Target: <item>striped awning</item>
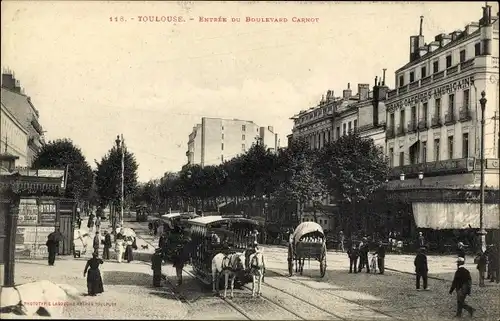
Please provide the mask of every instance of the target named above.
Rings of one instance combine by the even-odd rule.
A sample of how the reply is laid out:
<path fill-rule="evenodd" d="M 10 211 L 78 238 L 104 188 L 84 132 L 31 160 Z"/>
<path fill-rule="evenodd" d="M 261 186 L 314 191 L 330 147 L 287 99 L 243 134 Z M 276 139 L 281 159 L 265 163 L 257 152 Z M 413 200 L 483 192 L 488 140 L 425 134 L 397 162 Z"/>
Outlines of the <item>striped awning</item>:
<path fill-rule="evenodd" d="M 413 214 L 417 228 L 427 228 L 439 230 L 442 229 L 465 229 L 470 227 L 475 228 L 480 228 L 480 203 L 432 203 L 414 202 L 412 204 Z M 500 228 L 500 221 L 499 217 L 500 209 L 500 204 L 484 204 L 484 227 L 487 229 L 496 229 Z"/>

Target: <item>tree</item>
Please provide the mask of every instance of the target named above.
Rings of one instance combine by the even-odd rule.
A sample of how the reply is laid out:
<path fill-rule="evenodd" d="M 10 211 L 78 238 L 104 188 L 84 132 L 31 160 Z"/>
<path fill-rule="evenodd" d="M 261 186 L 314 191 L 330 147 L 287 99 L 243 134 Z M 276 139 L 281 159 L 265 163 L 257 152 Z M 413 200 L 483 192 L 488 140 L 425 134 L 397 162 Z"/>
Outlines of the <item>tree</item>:
<path fill-rule="evenodd" d="M 82 153 L 81 149 L 75 145 L 70 139 L 60 139 L 51 141 L 41 147 L 41 149 L 32 163 L 32 168 L 45 169 L 68 169 L 65 197 L 81 201 L 89 201 L 92 196 L 91 194 L 93 182 L 93 172 Z"/>
<path fill-rule="evenodd" d="M 320 177 L 315 169 L 315 154 L 309 149 L 309 145 L 304 141 L 300 140 L 296 140 L 286 149 L 280 150 L 277 178 L 278 187 L 274 195 L 281 203 L 286 204 L 291 201 L 297 202 L 299 206 L 299 219 L 303 214 L 304 208 L 307 203 L 313 202 L 314 216 L 315 221 L 317 222 L 316 209 L 319 200 L 325 196 L 326 189 Z"/>
<path fill-rule="evenodd" d="M 355 207 L 357 202 L 367 199 L 373 193 L 381 188 L 384 184 L 387 178 L 389 171 L 388 163 L 382 149 L 376 146 L 372 139 L 361 138 L 356 132 L 339 138 L 334 142 L 328 144 L 320 151 L 318 159 L 318 168 L 322 168 L 321 172 L 323 179 L 331 194 L 352 205 L 352 222 L 357 224 Z"/>
<path fill-rule="evenodd" d="M 120 204 L 121 190 L 121 160 L 122 154 L 120 150 L 117 146 L 112 147 L 106 155 L 102 157 L 101 162 L 96 162 L 97 168 L 95 172 L 97 192 L 99 196 L 101 206 L 105 206 L 111 202 L 117 206 Z M 137 176 L 137 172 L 138 166 L 134 155 L 124 147 L 124 198 L 132 197 L 136 192 L 138 187 Z"/>

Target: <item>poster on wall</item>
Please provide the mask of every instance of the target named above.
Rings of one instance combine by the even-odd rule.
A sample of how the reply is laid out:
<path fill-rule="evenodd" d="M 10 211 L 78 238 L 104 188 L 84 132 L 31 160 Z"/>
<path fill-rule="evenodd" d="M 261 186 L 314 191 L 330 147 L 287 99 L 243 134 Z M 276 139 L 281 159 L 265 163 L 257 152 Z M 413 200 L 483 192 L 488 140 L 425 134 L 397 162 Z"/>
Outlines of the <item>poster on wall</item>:
<path fill-rule="evenodd" d="M 41 226 L 55 226 L 56 214 L 56 204 L 54 200 L 41 200 L 38 207 L 39 213 L 39 222 Z"/>
<path fill-rule="evenodd" d="M 18 226 L 24 226 L 37 225 L 38 221 L 38 213 L 39 215 L 38 207 L 36 199 L 21 199 L 19 207 Z"/>
<path fill-rule="evenodd" d="M 46 242 L 49 234 L 55 231 L 55 227 L 31 226 L 23 226 L 17 228 L 16 239 L 16 257 L 26 257 L 47 256 L 47 251 Z"/>

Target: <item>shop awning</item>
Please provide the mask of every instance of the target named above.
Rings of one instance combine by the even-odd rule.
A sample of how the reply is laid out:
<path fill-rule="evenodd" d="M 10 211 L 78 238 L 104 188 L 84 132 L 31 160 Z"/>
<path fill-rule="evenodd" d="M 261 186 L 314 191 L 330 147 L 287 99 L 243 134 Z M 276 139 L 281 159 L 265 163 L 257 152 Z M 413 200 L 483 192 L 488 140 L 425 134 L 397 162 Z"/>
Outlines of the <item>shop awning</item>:
<path fill-rule="evenodd" d="M 415 222 L 418 228 L 443 229 L 464 229 L 469 228 L 469 224 L 473 228 L 480 228 L 479 203 L 430 203 L 414 202 L 412 205 Z M 485 204 L 484 209 L 484 227 L 487 229 L 496 229 L 500 228 L 499 216 L 500 208 L 500 204 Z"/>

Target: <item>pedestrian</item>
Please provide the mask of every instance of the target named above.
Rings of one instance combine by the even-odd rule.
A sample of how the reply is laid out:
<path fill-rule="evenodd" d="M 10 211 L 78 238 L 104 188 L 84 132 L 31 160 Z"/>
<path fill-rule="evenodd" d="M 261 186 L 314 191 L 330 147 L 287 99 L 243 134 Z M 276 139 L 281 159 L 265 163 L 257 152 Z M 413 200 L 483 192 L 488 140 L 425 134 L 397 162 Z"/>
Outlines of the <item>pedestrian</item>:
<path fill-rule="evenodd" d="M 489 269 L 491 270 L 490 275 L 490 282 L 494 282 L 499 283 L 500 281 L 500 275 L 499 256 L 499 249 L 498 245 L 493 245 L 492 247 L 491 245 L 490 253 L 488 257 L 489 265 Z"/>
<path fill-rule="evenodd" d="M 358 259 L 359 255 L 359 251 L 356 246 L 356 242 L 352 242 L 351 246 L 348 250 L 347 252 L 349 259 L 349 273 L 358 273 L 357 264 Z"/>
<path fill-rule="evenodd" d="M 379 241 L 377 252 L 377 263 L 379 270 L 379 274 L 384 274 L 385 266 L 385 258 L 386 250 L 384 245 L 382 241 Z"/>
<path fill-rule="evenodd" d="M 124 240 L 123 236 L 119 233 L 118 233 L 116 238 L 115 245 L 115 251 L 117 254 L 117 259 L 118 263 L 121 263 L 123 259 L 124 255 L 125 247 Z"/>
<path fill-rule="evenodd" d="M 464 244 L 462 242 L 458 242 L 457 247 L 457 257 L 460 257 L 464 259 L 465 262 L 465 255 Z"/>
<path fill-rule="evenodd" d="M 421 248 L 425 246 L 425 239 L 422 232 L 419 232 L 418 243 L 419 248 Z"/>
<path fill-rule="evenodd" d="M 80 215 L 80 213 L 78 213 L 77 216 L 76 221 L 77 225 L 77 229 L 80 230 L 81 228 L 82 219 Z"/>
<path fill-rule="evenodd" d="M 159 221 L 157 220 L 155 220 L 153 224 L 153 232 L 154 236 L 157 236 L 158 234 Z"/>
<path fill-rule="evenodd" d="M 101 216 L 97 216 L 95 221 L 96 231 L 100 231 L 101 221 Z"/>
<path fill-rule="evenodd" d="M 96 231 L 93 241 L 93 245 L 94 253 L 99 254 L 99 249 L 101 241 L 99 233 L 99 231 Z"/>
<path fill-rule="evenodd" d="M 345 251 L 344 245 L 345 239 L 345 237 L 343 231 L 340 231 L 339 234 L 339 249 L 343 254 Z"/>
<path fill-rule="evenodd" d="M 159 287 L 161 286 L 162 270 L 162 261 L 163 259 L 162 254 L 162 250 L 161 248 L 157 248 L 152 256 L 151 260 L 153 273 L 153 286 L 155 287 Z"/>
<path fill-rule="evenodd" d="M 149 235 L 153 235 L 153 222 L 149 222 L 148 225 Z"/>
<path fill-rule="evenodd" d="M 420 279 L 424 280 L 423 281 L 423 289 L 427 291 L 428 283 L 428 268 L 427 257 L 425 253 L 426 252 L 426 248 L 425 247 L 421 247 L 418 253 L 415 258 L 414 263 L 416 275 L 416 289 L 419 290 L 420 288 Z"/>
<path fill-rule="evenodd" d="M 103 243 L 104 247 L 103 252 L 103 259 L 108 260 L 110 259 L 110 253 L 109 251 L 112 246 L 112 244 L 111 235 L 107 232 L 109 231 L 104 231 L 104 239 Z"/>
<path fill-rule="evenodd" d="M 50 266 L 54 266 L 56 256 L 58 245 L 59 242 L 56 239 L 49 237 L 46 243 L 48 254 L 48 265 Z"/>
<path fill-rule="evenodd" d="M 179 243 L 176 249 L 175 253 L 173 257 L 173 265 L 176 270 L 177 282 L 177 286 L 182 285 L 182 273 L 184 265 L 188 262 L 191 254 L 191 240 L 188 236 L 184 237 L 183 241 Z"/>
<path fill-rule="evenodd" d="M 133 262 L 133 246 L 135 243 L 135 238 L 131 237 L 126 237 L 125 242 L 125 249 L 124 258 L 129 264 L 132 260 Z"/>
<path fill-rule="evenodd" d="M 457 269 L 450 289 L 448 294 L 452 294 L 456 290 L 457 298 L 457 308 L 456 317 L 461 317 L 463 309 L 469 312 L 469 313 L 472 318 L 475 309 L 470 306 L 465 302 L 466 296 L 471 294 L 472 281 L 470 272 L 464 267 L 465 261 L 464 257 L 457 257 Z"/>
<path fill-rule="evenodd" d="M 479 274 L 479 284 L 480 288 L 485 286 L 484 280 L 485 282 L 485 275 L 487 264 L 487 253 L 481 250 L 481 251 L 476 258 L 474 263 L 476 263 Z"/>
<path fill-rule="evenodd" d="M 94 217 L 92 213 L 91 213 L 88 218 L 88 221 L 87 226 L 89 230 L 89 232 L 93 229 L 94 225 Z"/>
<path fill-rule="evenodd" d="M 370 274 L 370 268 L 368 260 L 369 247 L 368 242 L 366 237 L 364 237 L 362 242 L 360 244 L 359 250 L 360 254 L 359 271 L 360 273 L 365 266 L 366 268 L 366 272 Z"/>
<path fill-rule="evenodd" d="M 99 259 L 97 253 L 93 253 L 92 258 L 87 261 L 84 271 L 84 277 L 87 276 L 87 287 L 89 296 L 94 296 L 97 294 L 103 293 L 104 291 L 103 287 L 103 283 L 99 267 L 102 263 L 103 265 L 103 260 Z"/>

